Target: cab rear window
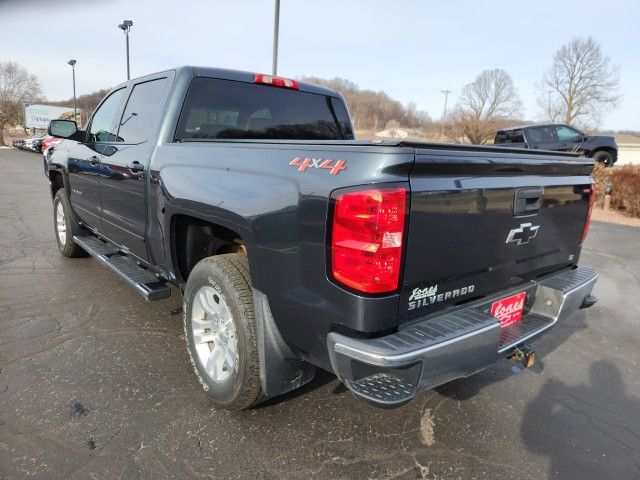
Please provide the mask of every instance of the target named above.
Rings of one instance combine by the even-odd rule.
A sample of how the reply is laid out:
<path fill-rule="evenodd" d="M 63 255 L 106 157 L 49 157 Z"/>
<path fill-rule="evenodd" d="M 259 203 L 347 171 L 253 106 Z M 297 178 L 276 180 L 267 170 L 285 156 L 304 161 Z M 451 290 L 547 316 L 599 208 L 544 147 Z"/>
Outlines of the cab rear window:
<path fill-rule="evenodd" d="M 201 139 L 271 139 L 294 140 L 334 140 L 354 138 L 347 112 L 343 102 L 337 98 L 318 94 L 263 85 L 227 80 L 199 77 L 192 81 L 176 129 L 175 140 L 182 141 Z"/>

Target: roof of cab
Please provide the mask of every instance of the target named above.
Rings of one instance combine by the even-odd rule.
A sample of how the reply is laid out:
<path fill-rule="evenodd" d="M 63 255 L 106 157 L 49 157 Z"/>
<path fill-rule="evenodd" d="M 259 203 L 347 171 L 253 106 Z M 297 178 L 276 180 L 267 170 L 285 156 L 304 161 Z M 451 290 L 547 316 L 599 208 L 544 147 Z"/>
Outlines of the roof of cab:
<path fill-rule="evenodd" d="M 196 66 L 182 66 L 157 72 L 156 72 L 129 80 L 122 83 L 113 88 L 113 90 L 148 77 L 156 76 L 165 72 L 175 71 L 178 75 L 181 72 L 187 71 L 192 75 L 198 77 L 208 77 L 226 80 L 239 81 L 249 83 L 254 83 L 256 72 L 252 72 L 228 69 Z M 296 80 L 299 86 L 300 91 L 342 98 L 340 93 L 332 89 L 308 83 L 300 82 Z"/>
<path fill-rule="evenodd" d="M 533 123 L 531 124 L 525 125 L 511 126 L 503 128 L 498 129 L 499 132 L 504 131 L 509 131 L 530 128 L 537 127 L 560 126 L 567 125 L 563 123 Z"/>
<path fill-rule="evenodd" d="M 262 73 L 260 72 L 252 72 L 236 70 L 205 67 L 199 67 L 183 67 L 186 68 L 193 68 L 196 76 L 201 77 L 208 77 L 229 80 L 240 81 L 250 83 L 254 83 L 256 73 Z M 316 85 L 297 81 L 300 91 L 302 91 L 330 96 L 340 97 L 339 93 L 334 90 Z"/>

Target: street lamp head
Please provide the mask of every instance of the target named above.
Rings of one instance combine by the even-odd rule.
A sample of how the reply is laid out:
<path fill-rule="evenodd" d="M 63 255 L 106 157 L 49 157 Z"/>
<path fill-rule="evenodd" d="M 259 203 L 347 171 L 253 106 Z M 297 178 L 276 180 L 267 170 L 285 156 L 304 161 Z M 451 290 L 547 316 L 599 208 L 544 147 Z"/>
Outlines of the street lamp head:
<path fill-rule="evenodd" d="M 68 64 L 72 66 L 72 67 L 77 63 L 75 59 L 72 59 L 68 61 Z"/>
<path fill-rule="evenodd" d="M 118 25 L 119 28 L 126 32 L 126 31 L 130 29 L 130 28 L 133 24 L 132 20 L 124 20 L 123 23 Z"/>

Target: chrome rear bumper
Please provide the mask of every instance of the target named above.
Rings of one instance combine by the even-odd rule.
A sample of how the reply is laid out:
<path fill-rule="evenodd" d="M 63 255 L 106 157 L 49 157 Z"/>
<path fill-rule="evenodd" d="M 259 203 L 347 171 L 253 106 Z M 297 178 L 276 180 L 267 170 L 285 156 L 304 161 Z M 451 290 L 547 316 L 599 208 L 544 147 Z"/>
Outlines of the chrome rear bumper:
<path fill-rule="evenodd" d="M 543 333 L 578 310 L 592 305 L 596 301 L 590 294 L 599 275 L 593 268 L 579 267 L 547 276 L 510 290 L 467 304 L 460 308 L 403 325 L 397 333 L 373 339 L 354 338 L 332 331 L 327 338 L 329 352 L 334 372 L 356 396 L 370 403 L 390 407 L 402 405 L 413 398 L 418 391 L 433 388 L 457 378 L 468 376 L 490 366 L 518 345 Z M 520 322 L 502 329 L 498 320 L 490 314 L 493 301 L 523 290 L 527 292 L 528 310 Z"/>

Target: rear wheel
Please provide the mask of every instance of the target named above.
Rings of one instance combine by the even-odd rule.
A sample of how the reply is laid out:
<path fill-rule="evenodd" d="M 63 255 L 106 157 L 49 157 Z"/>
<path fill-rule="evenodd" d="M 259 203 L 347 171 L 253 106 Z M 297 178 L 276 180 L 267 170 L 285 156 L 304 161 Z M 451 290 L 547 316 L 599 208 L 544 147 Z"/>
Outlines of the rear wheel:
<path fill-rule="evenodd" d="M 64 188 L 60 188 L 55 194 L 53 203 L 54 217 L 54 226 L 56 237 L 57 246 L 61 254 L 67 257 L 73 258 L 78 257 L 86 257 L 87 253 L 73 241 L 73 236 L 83 234 L 82 229 L 74 215 Z"/>
<path fill-rule="evenodd" d="M 226 254 L 206 258 L 200 261 L 190 273 L 184 295 L 183 321 L 189 356 L 199 381 L 203 388 L 213 399 L 216 404 L 232 410 L 247 409 L 261 400 L 261 388 L 254 312 L 249 271 L 246 256 L 241 254 Z"/>
<path fill-rule="evenodd" d="M 612 166 L 613 164 L 613 156 L 610 152 L 602 150 L 594 153 L 593 158 L 596 162 L 600 162 L 602 163 L 607 167 Z"/>

